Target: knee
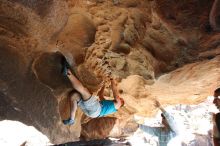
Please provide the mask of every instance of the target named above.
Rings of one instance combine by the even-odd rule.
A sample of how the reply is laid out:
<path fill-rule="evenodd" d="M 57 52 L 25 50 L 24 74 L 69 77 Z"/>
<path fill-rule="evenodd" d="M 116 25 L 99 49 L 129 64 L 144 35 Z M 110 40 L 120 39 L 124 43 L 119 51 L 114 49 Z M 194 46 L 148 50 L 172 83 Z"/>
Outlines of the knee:
<path fill-rule="evenodd" d="M 76 101 L 80 101 L 81 97 L 81 95 L 80 94 L 76 92 L 72 92 L 70 95 L 70 97 L 71 101 L 76 100 Z"/>

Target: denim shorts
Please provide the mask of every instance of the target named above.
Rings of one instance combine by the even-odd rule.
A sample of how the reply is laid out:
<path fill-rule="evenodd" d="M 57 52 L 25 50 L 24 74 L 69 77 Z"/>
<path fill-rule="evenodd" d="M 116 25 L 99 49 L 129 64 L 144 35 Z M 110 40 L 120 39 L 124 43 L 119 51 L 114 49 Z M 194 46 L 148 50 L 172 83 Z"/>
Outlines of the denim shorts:
<path fill-rule="evenodd" d="M 92 118 L 95 118 L 99 116 L 101 111 L 101 105 L 99 101 L 97 96 L 93 96 L 93 94 L 89 99 L 85 101 L 81 100 L 78 103 L 79 106 L 86 115 Z"/>

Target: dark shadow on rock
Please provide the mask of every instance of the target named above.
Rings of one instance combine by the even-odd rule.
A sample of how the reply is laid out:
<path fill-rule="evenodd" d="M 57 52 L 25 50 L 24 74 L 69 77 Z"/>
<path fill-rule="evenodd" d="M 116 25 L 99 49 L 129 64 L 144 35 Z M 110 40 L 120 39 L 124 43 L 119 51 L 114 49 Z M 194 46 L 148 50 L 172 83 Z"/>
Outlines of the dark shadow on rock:
<path fill-rule="evenodd" d="M 124 141 L 115 141 L 108 139 L 96 139 L 98 140 L 85 141 L 69 142 L 64 144 L 54 145 L 57 146 L 130 146 L 132 145 L 128 142 Z"/>
<path fill-rule="evenodd" d="M 45 132 L 42 128 L 49 127 L 53 127 L 58 119 L 59 115 L 56 109 L 58 103 L 54 96 L 49 89 L 42 85 L 39 81 L 35 80 L 36 79 L 34 75 L 29 73 L 23 78 L 15 74 L 19 74 L 20 73 L 11 71 L 9 73 L 13 72 L 15 76 L 9 80 L 4 80 L 0 77 L 0 96 L 1 100 L 0 109 L 0 119 L 6 119 L 11 120 L 20 121 L 28 125 L 32 125 L 36 127 L 36 128 L 44 133 Z M 48 120 L 52 118 L 54 120 Z"/>
<path fill-rule="evenodd" d="M 0 1 L 0 20 L 0 27 L 1 31 L 0 32 L 0 36 L 4 36 L 8 37 L 13 38 L 16 36 L 23 37 L 23 36 L 27 36 L 27 30 L 28 30 L 26 25 L 27 23 L 28 15 L 23 12 L 22 10 L 17 7 L 18 8 L 14 8 L 15 4 L 8 2 L 10 1 L 6 1 L 2 0 L 4 1 Z"/>
<path fill-rule="evenodd" d="M 60 116 L 57 107 L 58 107 L 58 103 L 51 90 L 44 85 L 38 80 L 36 78 L 30 67 L 31 64 L 30 61 L 25 58 L 20 50 L 24 49 L 22 48 L 13 47 L 9 44 L 5 43 L 1 41 L 0 48 L 0 120 L 10 120 L 19 121 L 29 126 L 33 126 L 43 133 L 47 135 L 51 141 L 56 141 L 55 138 L 56 133 L 50 131 L 55 131 L 54 129 L 56 126 Z M 60 132 L 61 135 L 66 133 L 65 132 Z M 58 132 L 61 127 L 57 127 Z M 29 63 L 26 62 L 29 61 Z"/>
<path fill-rule="evenodd" d="M 34 10 L 36 13 L 42 17 L 46 16 L 50 11 L 51 6 L 54 2 L 54 0 L 27 0 L 29 1 L 23 0 L 10 0 L 10 1 L 18 3 L 24 5 L 24 6 Z"/>
<path fill-rule="evenodd" d="M 71 88 L 71 86 L 67 76 L 64 75 L 62 71 L 63 71 L 63 66 L 62 61 L 66 58 L 59 52 L 45 52 L 47 53 L 43 53 L 37 58 L 35 60 L 32 67 L 33 71 L 36 76 L 40 81 L 51 89 L 55 94 L 56 95 L 62 94 L 68 87 Z"/>
<path fill-rule="evenodd" d="M 17 120 L 19 119 L 23 121 L 25 120 L 27 125 L 27 123 L 30 124 L 31 122 L 29 118 L 29 121 L 25 119 L 28 119 L 27 115 L 23 112 L 21 110 L 21 108 L 20 110 L 18 103 L 17 105 L 15 100 L 14 102 L 12 99 L 12 97 L 10 97 L 1 92 L 0 93 L 0 120 L 8 119 L 13 120 Z"/>
<path fill-rule="evenodd" d="M 24 59 L 21 55 L 20 52 L 14 49 L 13 48 L 13 47 L 7 44 L 4 44 L 4 42 L 0 42 L 0 77 L 0 81 L 1 79 L 6 82 L 9 81 L 11 82 L 17 79 L 22 77 L 24 74 L 25 63 Z"/>
<path fill-rule="evenodd" d="M 184 28 L 199 27 L 207 22 L 208 22 L 209 14 L 210 10 L 212 6 L 212 1 L 208 0 L 203 0 L 185 1 L 180 1 L 179 3 L 175 3 L 175 1 L 170 0 L 166 1 L 160 0 L 156 0 L 156 10 L 161 17 L 163 19 L 171 24 L 177 25 L 180 27 Z M 191 18 L 189 19 L 183 19 L 185 18 Z M 180 14 L 181 12 L 181 16 Z"/>
<path fill-rule="evenodd" d="M 77 138 L 79 134 L 75 134 L 76 132 L 69 131 L 69 129 L 61 124 L 61 121 L 58 106 L 58 101 L 55 95 L 59 93 L 63 93 L 65 89 L 69 89 L 70 85 L 68 81 L 61 73 L 57 74 L 61 66 L 59 60 L 63 57 L 56 54 L 51 56 L 45 55 L 42 60 L 39 60 L 38 71 L 43 79 L 44 82 L 49 83 L 49 85 L 45 84 L 35 76 L 35 72 L 32 69 L 32 62 L 39 58 L 39 54 L 45 51 L 49 51 L 48 42 L 52 34 L 62 27 L 64 22 L 59 21 L 65 19 L 67 15 L 64 8 L 66 1 L 42 0 L 31 0 L 27 1 L 23 0 L 1 0 L 0 3 L 0 77 L 0 120 L 10 120 L 22 122 L 23 124 L 34 127 L 48 137 L 52 143 L 61 143 L 65 141 L 73 141 Z M 57 90 L 51 91 L 50 83 Z M 47 75 L 50 80 L 44 77 Z M 52 64 L 47 65 L 48 62 Z"/>

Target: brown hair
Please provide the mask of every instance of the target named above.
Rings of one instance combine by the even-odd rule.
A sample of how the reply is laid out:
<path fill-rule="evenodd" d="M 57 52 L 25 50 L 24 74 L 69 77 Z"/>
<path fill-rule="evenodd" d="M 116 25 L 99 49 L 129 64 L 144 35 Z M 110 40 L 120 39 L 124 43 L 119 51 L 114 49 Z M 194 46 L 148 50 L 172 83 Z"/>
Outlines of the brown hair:
<path fill-rule="evenodd" d="M 215 94 L 220 95 L 220 88 L 217 88 L 214 92 Z"/>
<path fill-rule="evenodd" d="M 220 133 L 220 113 L 217 113 L 216 116 L 215 120 L 217 127 L 217 128 Z"/>

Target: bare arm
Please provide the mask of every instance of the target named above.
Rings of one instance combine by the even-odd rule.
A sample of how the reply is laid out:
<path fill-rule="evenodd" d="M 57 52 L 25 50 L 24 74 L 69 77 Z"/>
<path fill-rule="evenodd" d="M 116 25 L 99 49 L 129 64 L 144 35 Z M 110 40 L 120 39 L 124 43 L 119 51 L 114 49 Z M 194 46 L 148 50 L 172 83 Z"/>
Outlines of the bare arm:
<path fill-rule="evenodd" d="M 124 100 L 123 99 L 119 97 L 119 94 L 116 86 L 115 81 L 114 79 L 111 79 L 111 86 L 113 93 L 114 98 L 115 100 L 114 104 L 116 109 L 118 109 L 122 106 L 124 105 Z"/>
<path fill-rule="evenodd" d="M 105 84 L 104 82 L 99 92 L 98 93 L 99 99 L 102 100 L 100 101 L 105 100 L 104 95 Z"/>
<path fill-rule="evenodd" d="M 84 87 L 80 81 L 72 74 L 70 70 L 69 69 L 67 75 L 74 89 L 75 88 L 82 96 L 83 100 L 88 100 L 91 96 L 91 95 L 88 89 Z"/>
<path fill-rule="evenodd" d="M 116 85 L 115 80 L 111 78 L 110 81 L 111 79 L 111 86 L 113 93 L 114 99 L 117 100 L 118 100 L 119 96 L 119 95 Z"/>
<path fill-rule="evenodd" d="M 160 135 L 161 131 L 161 128 L 159 127 L 152 127 L 145 125 L 139 124 L 139 128 L 143 131 L 153 136 L 156 136 Z"/>
<path fill-rule="evenodd" d="M 173 131 L 178 134 L 179 134 L 179 129 L 177 124 L 172 116 L 167 112 L 166 111 L 156 99 L 155 101 L 155 106 L 159 108 L 162 112 L 167 121 L 167 122 L 172 130 Z"/>

